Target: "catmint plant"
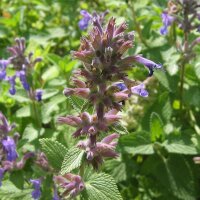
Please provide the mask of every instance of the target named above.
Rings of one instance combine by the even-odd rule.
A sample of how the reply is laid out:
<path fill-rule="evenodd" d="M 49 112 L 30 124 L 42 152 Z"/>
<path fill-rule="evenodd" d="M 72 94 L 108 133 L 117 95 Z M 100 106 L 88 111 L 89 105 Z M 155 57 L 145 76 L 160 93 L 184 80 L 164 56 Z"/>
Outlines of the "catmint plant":
<path fill-rule="evenodd" d="M 26 53 L 25 39 L 23 38 L 16 38 L 15 41 L 16 44 L 11 47 L 6 48 L 11 55 L 11 56 L 6 59 L 4 59 L 0 60 L 0 80 L 4 80 L 9 82 L 10 86 L 9 92 L 11 95 L 15 95 L 16 91 L 16 83 L 17 79 L 20 81 L 24 89 L 29 95 L 30 98 L 34 100 L 40 101 L 42 96 L 42 92 L 39 90 L 35 90 L 33 83 L 31 82 L 31 78 L 34 68 L 35 64 L 41 61 L 40 57 L 33 59 L 33 53 L 31 52 L 27 54 Z M 14 74 L 10 75 L 6 73 L 8 67 L 12 69 Z"/>
<path fill-rule="evenodd" d="M 100 170 L 100 168 L 106 158 L 117 158 L 120 154 L 116 151 L 117 141 L 120 135 L 114 132 L 110 133 L 111 127 L 115 126 L 121 118 L 120 114 L 123 104 L 122 102 L 129 99 L 131 95 L 138 95 L 143 97 L 147 97 L 148 93 L 145 89 L 145 84 L 128 78 L 127 72 L 138 64 L 143 65 L 149 70 L 149 76 L 153 75 L 154 70 L 163 68 L 161 65 L 139 55 L 134 55 L 128 56 L 127 51 L 133 47 L 134 39 L 134 32 L 126 32 L 128 25 L 124 22 L 118 25 L 116 23 L 116 19 L 112 17 L 109 21 L 107 25 L 103 26 L 103 22 L 99 16 L 95 13 L 92 17 L 86 11 L 82 12 L 84 19 L 80 22 L 85 28 L 90 20 L 92 27 L 87 36 L 81 38 L 80 48 L 72 53 L 73 58 L 77 59 L 82 62 L 83 66 L 73 72 L 71 79 L 74 87 L 65 88 L 63 92 L 65 96 L 71 98 L 71 96 L 77 97 L 85 100 L 89 106 L 93 108 L 93 112 L 85 111 L 81 112 L 76 115 L 71 115 L 58 117 L 58 123 L 73 126 L 76 130 L 72 133 L 72 137 L 77 138 L 78 141 L 76 145 L 76 151 L 84 152 L 82 161 L 79 165 L 79 173 L 66 173 L 63 171 L 62 175 L 54 176 L 54 181 L 58 186 L 58 188 L 62 188 L 62 197 L 75 197 L 84 190 L 86 186 L 84 180 L 85 169 L 85 164 L 90 165 L 96 170 Z M 77 157 L 73 156 L 63 162 L 63 167 Z"/>
<path fill-rule="evenodd" d="M 181 43 L 177 42 L 176 45 L 177 48 L 180 53 L 179 65 L 181 70 L 180 79 L 180 108 L 182 111 L 183 107 L 183 91 L 185 71 L 185 66 L 195 57 L 194 48 L 196 45 L 200 43 L 200 38 L 198 37 L 190 39 L 192 33 L 194 32 L 198 33 L 199 31 L 200 23 L 199 18 L 200 20 L 200 11 L 199 9 L 200 5 L 199 1 L 195 0 L 169 0 L 168 2 L 168 6 L 166 10 L 164 10 L 161 16 L 162 17 L 163 27 L 161 27 L 160 32 L 161 34 L 166 35 L 168 32 L 169 27 L 174 23 L 176 28 L 177 27 L 182 30 L 184 36 L 182 41 Z"/>
<path fill-rule="evenodd" d="M 25 154 L 22 158 L 21 160 L 17 161 L 18 155 L 16 148 L 16 144 L 18 140 L 19 136 L 19 134 L 18 133 L 14 133 L 13 137 L 9 136 L 10 133 L 15 126 L 14 124 L 9 125 L 9 124 L 5 116 L 0 112 L 0 187 L 2 184 L 2 180 L 6 172 L 11 172 L 14 170 L 18 170 L 23 168 L 26 162 L 29 158 L 34 157 L 34 153 L 30 152 Z"/>

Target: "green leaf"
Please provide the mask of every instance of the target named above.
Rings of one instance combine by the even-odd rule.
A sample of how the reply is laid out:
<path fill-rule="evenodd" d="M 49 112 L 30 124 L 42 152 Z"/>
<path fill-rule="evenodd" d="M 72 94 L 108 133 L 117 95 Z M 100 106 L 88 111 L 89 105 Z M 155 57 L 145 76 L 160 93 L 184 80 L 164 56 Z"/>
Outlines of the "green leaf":
<path fill-rule="evenodd" d="M 8 94 L 9 97 L 15 99 L 17 102 L 22 103 L 26 102 L 30 102 L 30 99 L 29 99 L 27 94 L 25 90 L 23 89 L 17 89 L 17 91 L 15 95 Z"/>
<path fill-rule="evenodd" d="M 69 98 L 68 96 L 68 99 L 71 105 L 76 111 L 76 112 L 80 113 L 85 105 L 86 105 L 87 101 L 80 98 L 74 96 L 70 96 Z"/>
<path fill-rule="evenodd" d="M 145 176 L 149 176 L 150 175 L 154 181 L 154 182 L 158 183 L 156 187 L 157 190 L 159 190 L 167 196 L 167 194 L 172 194 L 176 197 L 174 199 L 192 200 L 196 199 L 195 196 L 195 186 L 194 175 L 190 166 L 188 162 L 184 157 L 180 155 L 170 154 L 168 158 L 156 155 L 149 157 L 145 162 L 143 166 L 141 171 Z M 179 166 L 181 167 L 176 167 Z"/>
<path fill-rule="evenodd" d="M 32 193 L 33 189 L 25 189 L 21 190 L 16 187 L 9 181 L 4 181 L 2 184 L 0 191 L 0 199 L 3 200 L 28 200 L 32 199 L 31 195 L 31 191 Z"/>
<path fill-rule="evenodd" d="M 154 74 L 155 76 L 158 80 L 164 87 L 170 91 L 172 91 L 170 87 L 169 81 L 165 72 L 159 71 L 155 71 Z"/>
<path fill-rule="evenodd" d="M 172 106 L 169 99 L 170 98 L 166 98 L 165 103 L 162 109 L 162 115 L 166 121 L 169 121 L 171 117 L 172 113 Z"/>
<path fill-rule="evenodd" d="M 60 170 L 62 163 L 67 152 L 67 149 L 60 143 L 51 139 L 44 138 L 39 140 L 42 147 L 42 151 L 44 152 L 48 159 L 48 160 L 54 169 Z"/>
<path fill-rule="evenodd" d="M 58 95 L 52 98 L 51 99 L 49 102 L 43 105 L 41 110 L 42 116 L 42 122 L 46 124 L 47 123 L 51 121 L 51 116 L 53 112 L 59 109 L 58 104 L 59 104 L 65 101 L 66 99 L 67 98 L 63 95 Z"/>
<path fill-rule="evenodd" d="M 30 107 L 28 104 L 27 106 L 25 106 L 21 108 L 16 111 L 16 116 L 19 118 L 26 117 L 30 117 L 31 116 L 31 112 Z"/>
<path fill-rule="evenodd" d="M 75 169 L 81 166 L 82 161 L 84 153 L 84 151 L 79 149 L 80 148 L 74 147 L 73 147 L 70 149 L 69 150 L 65 156 L 63 163 L 62 162 L 61 174 L 63 174 L 63 175 L 70 172 Z"/>
<path fill-rule="evenodd" d="M 129 133 L 126 127 L 124 126 L 120 123 L 116 123 L 112 126 L 112 130 L 115 132 L 116 132 L 121 135 L 128 134 L 129 134 Z"/>
<path fill-rule="evenodd" d="M 23 171 L 21 170 L 17 170 L 19 171 L 13 171 L 10 176 L 10 180 L 17 188 L 22 189 L 23 189 L 24 183 Z"/>
<path fill-rule="evenodd" d="M 107 172 L 108 170 L 110 175 L 111 174 L 114 179 L 118 182 L 125 181 L 127 179 L 126 172 L 126 164 L 123 162 L 119 160 L 113 159 L 109 160 L 108 159 L 105 163 L 105 168 Z"/>
<path fill-rule="evenodd" d="M 43 90 L 42 100 L 43 99 L 44 100 L 54 96 L 59 92 L 59 90 L 53 89 L 47 89 Z"/>
<path fill-rule="evenodd" d="M 97 173 L 93 174 L 89 177 L 88 181 L 85 182 L 85 187 L 86 187 L 82 194 L 84 200 L 122 200 L 122 198 L 119 192 L 116 184 L 114 180 L 110 175 L 104 173 L 96 174 Z"/>
<path fill-rule="evenodd" d="M 166 142 L 162 144 L 166 149 L 169 153 L 183 154 L 186 155 L 197 155 L 199 153 L 195 147 L 187 144 L 173 143 L 168 143 L 166 140 Z"/>
<path fill-rule="evenodd" d="M 30 142 L 36 139 L 37 137 L 38 139 L 39 131 L 39 130 L 34 127 L 33 128 L 33 124 L 28 124 L 25 129 L 23 133 L 22 139 L 27 140 L 29 142 Z"/>
<path fill-rule="evenodd" d="M 140 154 L 149 155 L 154 153 L 153 146 L 153 144 L 151 142 L 150 134 L 147 132 L 143 131 L 143 132 L 130 133 L 132 134 L 122 136 L 119 140 L 119 143 L 120 145 L 125 151 L 134 155 L 136 154 Z"/>
<path fill-rule="evenodd" d="M 195 73 L 198 78 L 200 79 L 200 62 L 197 62 L 194 66 Z"/>
<path fill-rule="evenodd" d="M 158 114 L 154 112 L 153 112 L 150 117 L 150 127 L 151 137 L 151 141 L 154 142 L 158 140 L 159 139 L 164 137 L 163 130 L 163 123 Z"/>
<path fill-rule="evenodd" d="M 47 81 L 55 78 L 59 75 L 59 71 L 58 67 L 54 66 L 50 66 L 42 75 L 42 79 L 45 81 Z"/>

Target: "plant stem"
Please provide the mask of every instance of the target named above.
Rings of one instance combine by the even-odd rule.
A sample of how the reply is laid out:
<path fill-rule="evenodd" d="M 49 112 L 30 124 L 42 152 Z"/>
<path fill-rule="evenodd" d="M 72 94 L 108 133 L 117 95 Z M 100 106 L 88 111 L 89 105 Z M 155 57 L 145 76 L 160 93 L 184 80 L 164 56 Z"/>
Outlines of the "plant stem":
<path fill-rule="evenodd" d="M 140 40 L 147 48 L 148 46 L 148 45 L 144 38 L 143 38 L 141 29 L 139 24 L 137 20 L 137 18 L 135 12 L 134 6 L 133 3 L 132 4 L 130 0 L 128 3 L 128 5 L 129 5 L 132 12 L 133 22 L 134 20 L 136 30 L 138 34 Z"/>
<path fill-rule="evenodd" d="M 183 90 L 184 82 L 185 65 L 186 64 L 184 61 L 181 66 L 181 75 L 180 79 L 181 83 L 180 88 L 180 110 L 182 114 L 183 106 L 183 92 L 184 88 Z"/>
<path fill-rule="evenodd" d="M 189 23 L 188 12 L 188 10 L 187 5 L 184 9 L 184 25 L 185 23 L 184 32 L 184 39 L 183 43 L 184 45 L 183 56 L 181 64 L 181 72 L 180 83 L 181 81 L 180 90 L 180 108 L 181 114 L 183 117 L 183 112 L 182 114 L 183 108 L 183 100 L 184 84 L 184 79 L 185 71 L 185 67 L 188 62 L 188 34 L 190 29 L 189 25 L 190 21 Z"/>
<path fill-rule="evenodd" d="M 85 170 L 84 166 L 84 162 L 80 167 L 79 174 L 82 178 L 84 174 L 84 168 Z"/>
<path fill-rule="evenodd" d="M 39 111 L 35 102 L 31 97 L 31 93 L 29 92 L 28 92 L 30 100 L 31 100 L 31 105 L 33 116 L 33 118 L 38 128 L 41 128 L 41 123 L 39 113 Z"/>

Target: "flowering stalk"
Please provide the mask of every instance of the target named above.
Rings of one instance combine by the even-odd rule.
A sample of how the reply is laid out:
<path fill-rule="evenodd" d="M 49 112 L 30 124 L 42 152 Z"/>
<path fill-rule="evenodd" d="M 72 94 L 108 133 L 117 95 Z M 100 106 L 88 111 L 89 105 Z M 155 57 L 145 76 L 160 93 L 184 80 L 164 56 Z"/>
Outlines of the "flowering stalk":
<path fill-rule="evenodd" d="M 0 186 L 3 184 L 1 183 L 5 173 L 7 172 L 11 172 L 14 170 L 18 170 L 23 168 L 26 162 L 29 158 L 34 157 L 34 153 L 30 152 L 25 154 L 20 161 L 17 161 L 18 155 L 16 148 L 16 144 L 18 140 L 19 136 L 18 132 L 17 134 L 16 132 L 13 137 L 8 136 L 9 133 L 14 129 L 15 125 L 13 124 L 9 125 L 9 124 L 5 116 L 0 112 Z"/>
<path fill-rule="evenodd" d="M 38 113 L 39 113 L 37 107 L 35 103 L 35 101 L 39 101 L 38 102 L 42 100 L 42 90 L 40 89 L 36 89 L 32 80 L 32 75 L 34 68 L 35 64 L 43 60 L 39 57 L 33 59 L 33 54 L 31 51 L 27 56 L 26 52 L 26 48 L 25 39 L 23 38 L 16 38 L 15 41 L 15 45 L 12 46 L 7 48 L 9 53 L 11 54 L 11 56 L 5 60 L 5 59 L 0 60 L 0 80 L 8 81 L 10 85 L 9 93 L 14 96 L 16 92 L 17 92 L 15 87 L 17 79 L 20 81 L 24 89 L 27 93 L 32 102 L 32 111 L 34 118 L 34 119 L 39 127 L 41 126 L 41 125 Z M 5 70 L 9 67 L 12 69 L 14 74 L 10 75 L 7 74 L 7 70 Z"/>
<path fill-rule="evenodd" d="M 182 45 L 177 45 L 182 57 L 181 57 L 179 61 L 179 65 L 181 70 L 180 77 L 180 109 L 182 114 L 183 106 L 183 99 L 184 83 L 185 71 L 185 67 L 195 56 L 193 49 L 198 43 L 199 45 L 200 39 L 198 38 L 194 39 L 190 44 L 188 39 L 191 32 L 191 31 L 195 30 L 199 32 L 200 23 L 196 23 L 197 19 L 199 20 L 200 13 L 198 9 L 200 5 L 197 0 L 169 0 L 168 3 L 168 9 L 165 10 L 162 14 L 163 27 L 161 27 L 160 32 L 161 34 L 166 35 L 168 32 L 168 27 L 173 23 L 174 23 L 183 31 L 184 37 Z"/>
<path fill-rule="evenodd" d="M 70 115 L 68 116 L 58 118 L 58 123 L 72 126 L 76 128 L 75 132 L 71 135 L 75 138 L 86 138 L 83 140 L 81 139 L 76 146 L 85 152 L 85 159 L 79 170 L 79 175 L 69 174 L 62 176 L 55 177 L 55 180 L 65 191 L 62 196 L 68 195 L 74 198 L 84 187 L 84 183 L 82 180 L 84 173 L 84 168 L 85 162 L 97 170 L 103 163 L 105 158 L 118 158 L 118 153 L 116 152 L 117 140 L 120 136 L 116 133 L 108 133 L 110 127 L 120 120 L 120 116 L 119 113 L 122 107 L 122 101 L 129 99 L 131 95 L 135 94 L 143 97 L 147 97 L 148 93 L 145 89 L 145 84 L 137 81 L 130 80 L 127 75 L 127 70 L 131 69 L 137 63 L 144 65 L 149 70 L 149 76 L 153 75 L 154 70 L 162 68 L 162 66 L 152 61 L 142 57 L 141 55 L 126 56 L 126 52 L 133 46 L 134 32 L 125 33 L 128 25 L 124 22 L 117 26 L 113 17 L 109 20 L 108 24 L 104 27 L 100 17 L 97 14 L 90 18 L 93 24 L 88 36 L 81 38 L 81 44 L 79 50 L 72 52 L 73 57 L 79 60 L 83 63 L 83 68 L 77 70 L 73 72 L 72 81 L 76 87 L 72 88 L 65 88 L 63 92 L 66 97 L 75 96 L 85 99 L 94 107 L 94 111 L 92 114 L 85 111 L 75 116 Z M 88 24 L 89 15 L 85 11 L 81 13 L 87 15 L 85 20 Z"/>

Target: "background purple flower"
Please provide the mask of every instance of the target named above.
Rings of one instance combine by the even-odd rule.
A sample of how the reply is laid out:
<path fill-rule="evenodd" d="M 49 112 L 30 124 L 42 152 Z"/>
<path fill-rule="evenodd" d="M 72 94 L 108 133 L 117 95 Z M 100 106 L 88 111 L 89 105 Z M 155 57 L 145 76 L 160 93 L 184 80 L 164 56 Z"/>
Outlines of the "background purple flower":
<path fill-rule="evenodd" d="M 15 124 L 9 125 L 9 124 L 5 116 L 0 112 L 0 134 L 5 135 L 7 135 L 15 126 Z"/>
<path fill-rule="evenodd" d="M 132 87 L 131 88 L 132 93 L 137 94 L 143 97 L 148 97 L 148 93 L 145 89 L 144 90 L 145 86 L 142 82 L 142 84 Z"/>
<path fill-rule="evenodd" d="M 116 86 L 120 89 L 118 90 L 122 91 L 126 89 L 128 89 L 124 83 L 117 83 Z"/>
<path fill-rule="evenodd" d="M 79 23 L 79 28 L 82 30 L 84 30 L 88 27 L 89 23 L 90 19 L 91 21 L 92 16 L 85 10 L 81 10 L 80 13 L 83 17 L 79 22 L 78 25 Z"/>
<path fill-rule="evenodd" d="M 166 35 L 168 32 L 168 30 L 167 30 L 170 25 L 171 25 L 174 20 L 174 17 L 169 15 L 168 14 L 167 12 L 163 12 L 161 16 L 162 18 L 163 25 L 160 29 L 160 32 L 162 35 Z"/>
<path fill-rule="evenodd" d="M 23 70 L 16 72 L 16 74 L 20 79 L 20 80 L 23 86 L 26 91 L 29 91 L 30 87 L 26 79 L 26 74 L 24 70 Z"/>
<path fill-rule="evenodd" d="M 2 141 L 2 144 L 4 148 L 5 152 L 6 150 L 7 156 L 7 160 L 10 161 L 15 161 L 18 156 L 17 152 L 16 151 L 16 146 L 15 142 L 11 137 L 7 136 L 5 140 L 4 138 Z"/>
<path fill-rule="evenodd" d="M 2 180 L 4 175 L 4 171 L 6 171 L 2 168 L 0 168 L 0 188 L 2 185 Z"/>
<path fill-rule="evenodd" d="M 154 71 L 154 69 L 161 69 L 162 67 L 162 65 L 160 64 L 158 64 L 141 56 L 140 55 L 136 55 L 138 56 L 135 56 L 135 60 L 139 63 L 140 63 L 146 66 L 149 70 L 149 76 L 152 76 Z"/>
<path fill-rule="evenodd" d="M 41 89 L 37 89 L 35 92 L 35 98 L 37 101 L 41 101 L 42 99 L 43 90 Z"/>
<path fill-rule="evenodd" d="M 16 83 L 15 78 L 16 80 L 16 75 L 13 76 L 7 77 L 7 79 L 10 83 L 10 87 L 9 92 L 12 96 L 13 95 L 17 92 L 16 91 L 15 87 Z"/>
<path fill-rule="evenodd" d="M 0 80 L 2 80 L 6 78 L 6 68 L 9 63 L 9 61 L 7 60 L 0 60 Z"/>
<path fill-rule="evenodd" d="M 38 200 L 40 198 L 41 194 L 40 188 L 41 186 L 41 180 L 39 179 L 32 179 L 29 181 L 33 184 L 34 190 L 32 193 L 32 196 L 34 200 Z"/>
<path fill-rule="evenodd" d="M 60 200 L 59 196 L 58 195 L 56 187 L 54 187 L 54 195 L 52 200 Z"/>

